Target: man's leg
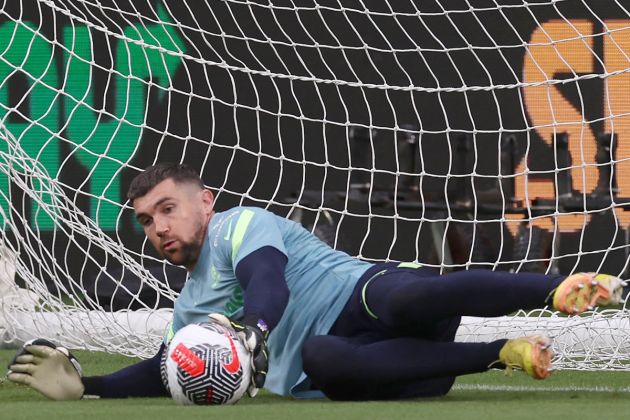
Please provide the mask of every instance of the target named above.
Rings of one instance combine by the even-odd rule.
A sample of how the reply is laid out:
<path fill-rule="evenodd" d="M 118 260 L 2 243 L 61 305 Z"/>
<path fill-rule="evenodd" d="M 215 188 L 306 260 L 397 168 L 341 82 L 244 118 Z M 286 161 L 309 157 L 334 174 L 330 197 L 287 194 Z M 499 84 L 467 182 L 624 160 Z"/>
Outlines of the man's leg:
<path fill-rule="evenodd" d="M 543 306 L 546 298 L 562 279 L 538 275 L 518 279 L 539 282 L 534 285 L 512 285 L 498 282 L 506 277 L 493 276 L 491 271 L 478 273 L 491 275 L 489 280 L 480 279 L 484 287 L 528 289 L 520 295 L 508 293 L 510 304 L 498 309 L 486 307 L 504 296 L 479 293 L 462 284 L 476 279 L 459 275 L 445 287 L 454 289 L 444 291 L 438 281 L 448 279 L 428 269 L 404 270 L 394 268 L 385 272 L 374 270 L 359 282 L 347 304 L 327 336 L 312 337 L 303 346 L 303 362 L 305 371 L 316 386 L 333 399 L 388 399 L 445 395 L 458 375 L 485 371 L 490 367 L 502 368 L 508 365 L 525 369 L 533 377 L 544 377 L 550 361 L 550 351 L 545 343 L 511 340 L 500 340 L 489 343 L 453 343 L 460 320 L 459 316 L 452 316 L 460 311 L 459 303 L 465 314 L 494 313 L 504 310 L 510 311 L 526 305 Z M 436 303 L 433 292 L 450 297 Z M 408 305 L 409 309 L 401 310 L 396 305 Z M 469 304 L 466 299 L 478 299 L 474 304 Z M 513 276 L 508 276 L 507 281 L 518 280 Z"/>
<path fill-rule="evenodd" d="M 499 352 L 507 340 L 500 340 L 490 343 L 462 343 L 433 341 L 412 337 L 404 337 L 381 340 L 368 337 L 343 337 L 327 335 L 311 337 L 304 345 L 302 353 L 304 369 L 314 385 L 332 399 L 346 400 L 398 399 L 405 398 L 438 396 L 446 394 L 451 388 L 456 376 L 465 374 L 485 371 L 499 360 Z"/>
<path fill-rule="evenodd" d="M 535 309 L 551 304 L 553 292 L 566 276 L 552 276 L 535 273 L 511 273 L 482 270 L 468 270 L 440 276 L 423 269 L 393 269 L 365 283 L 361 294 L 366 313 L 390 328 L 412 329 L 419 325 L 431 325 L 446 318 L 457 316 L 480 316 L 489 317 L 506 315 L 519 309 Z"/>
<path fill-rule="evenodd" d="M 434 270 L 427 268 L 410 269 L 396 267 L 388 263 L 386 270 L 379 270 L 377 266 L 360 280 L 348 302 L 331 330 L 330 335 L 350 337 L 376 331 L 391 337 L 403 335 L 416 336 L 441 341 L 453 341 L 442 337 L 445 329 L 452 330 L 453 338 L 461 315 L 476 316 L 499 316 L 521 309 L 538 308 L 549 304 L 553 291 L 565 276 L 548 276 L 540 274 L 514 274 L 481 270 L 471 270 L 441 276 Z"/>
<path fill-rule="evenodd" d="M 482 316 L 489 317 L 505 315 L 519 309 L 525 310 L 539 308 L 549 305 L 567 314 L 578 314 L 597 305 L 617 304 L 620 300 L 625 282 L 613 276 L 593 273 L 577 273 L 568 277 L 560 275 L 553 276 L 535 273 L 510 273 L 485 270 L 468 270 L 440 276 L 432 275 L 427 269 L 394 269 L 373 277 L 362 285 L 361 296 L 367 313 L 390 327 L 412 328 L 423 323 L 431 323 L 453 316 Z"/>

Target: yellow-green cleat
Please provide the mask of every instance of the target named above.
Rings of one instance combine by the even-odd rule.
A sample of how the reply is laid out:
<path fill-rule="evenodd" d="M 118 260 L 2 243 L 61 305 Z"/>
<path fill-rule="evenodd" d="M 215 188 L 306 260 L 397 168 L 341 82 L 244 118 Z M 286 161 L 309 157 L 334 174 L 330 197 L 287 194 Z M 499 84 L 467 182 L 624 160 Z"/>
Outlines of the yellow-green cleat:
<path fill-rule="evenodd" d="M 623 288 L 627 283 L 612 275 L 592 273 L 576 273 L 566 278 L 556 289 L 553 296 L 553 305 L 555 309 L 566 314 L 572 315 L 576 315 L 588 310 L 593 310 L 595 306 L 615 305 L 620 303 L 622 299 Z"/>
<path fill-rule="evenodd" d="M 499 357 L 500 362 L 506 366 L 506 373 L 511 374 L 514 369 L 518 369 L 522 370 L 530 376 L 536 379 L 544 379 L 551 375 L 551 360 L 553 356 L 553 352 L 551 348 L 551 339 L 543 335 L 539 336 L 530 336 L 514 339 L 509 339 L 500 350 Z"/>

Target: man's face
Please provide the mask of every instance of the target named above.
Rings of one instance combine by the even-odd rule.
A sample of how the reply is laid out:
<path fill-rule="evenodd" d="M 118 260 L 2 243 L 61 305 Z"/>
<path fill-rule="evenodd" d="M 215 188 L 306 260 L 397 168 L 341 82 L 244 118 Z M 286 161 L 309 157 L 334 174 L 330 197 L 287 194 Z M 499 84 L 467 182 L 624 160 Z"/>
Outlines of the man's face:
<path fill-rule="evenodd" d="M 145 233 L 152 244 L 163 257 L 173 264 L 185 266 L 189 271 L 193 269 L 199 256 L 204 239 L 207 225 L 213 213 L 213 197 L 210 191 L 188 182 L 176 183 L 170 178 L 159 183 L 144 196 L 136 198 L 133 203 L 137 220 L 143 227 Z"/>

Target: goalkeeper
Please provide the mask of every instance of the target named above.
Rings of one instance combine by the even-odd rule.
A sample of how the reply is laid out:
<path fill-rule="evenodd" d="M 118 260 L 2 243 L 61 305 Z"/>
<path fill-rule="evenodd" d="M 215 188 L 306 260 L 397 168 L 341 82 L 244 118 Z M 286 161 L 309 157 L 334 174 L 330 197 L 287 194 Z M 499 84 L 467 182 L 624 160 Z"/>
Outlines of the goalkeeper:
<path fill-rule="evenodd" d="M 211 321 L 226 323 L 245 335 L 255 371 L 249 391 L 252 397 L 263 384 L 270 392 L 298 397 L 321 396 L 342 400 L 393 399 L 447 394 L 457 375 L 486 371 L 492 367 L 523 370 L 538 380 L 549 376 L 551 353 L 549 338 L 539 336 L 479 343 L 453 342 L 461 316 L 501 316 L 519 309 L 533 309 L 549 305 L 566 314 L 578 314 L 596 305 L 619 303 L 624 283 L 615 277 L 601 274 L 582 273 L 566 276 L 472 270 L 442 275 L 429 268 L 407 263 L 369 264 L 332 249 L 296 223 L 259 208 L 238 207 L 222 212 L 214 212 L 212 195 L 195 171 L 183 164 L 161 163 L 148 168 L 134 179 L 127 194 L 150 242 L 165 259 L 188 270 L 190 275 L 175 304 L 171 327 L 165 338 L 166 344 L 176 331 L 190 323 Z M 81 377 L 75 360 L 49 342 L 40 341 L 21 350 L 10 366 L 9 380 L 29 385 L 52 399 L 76 399 L 90 395 L 111 398 L 168 395 L 160 376 L 160 360 L 165 348 L 164 343 L 154 357 L 105 376 Z"/>

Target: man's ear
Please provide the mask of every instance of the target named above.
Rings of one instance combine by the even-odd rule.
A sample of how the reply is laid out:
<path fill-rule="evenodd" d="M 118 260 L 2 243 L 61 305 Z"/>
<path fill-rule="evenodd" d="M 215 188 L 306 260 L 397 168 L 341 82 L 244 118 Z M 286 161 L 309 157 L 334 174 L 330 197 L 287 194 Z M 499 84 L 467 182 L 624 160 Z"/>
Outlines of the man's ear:
<path fill-rule="evenodd" d="M 214 196 L 211 190 L 207 189 L 203 189 L 201 195 L 202 193 L 202 201 L 204 205 L 204 209 L 207 214 L 210 214 L 213 210 L 214 200 Z"/>

